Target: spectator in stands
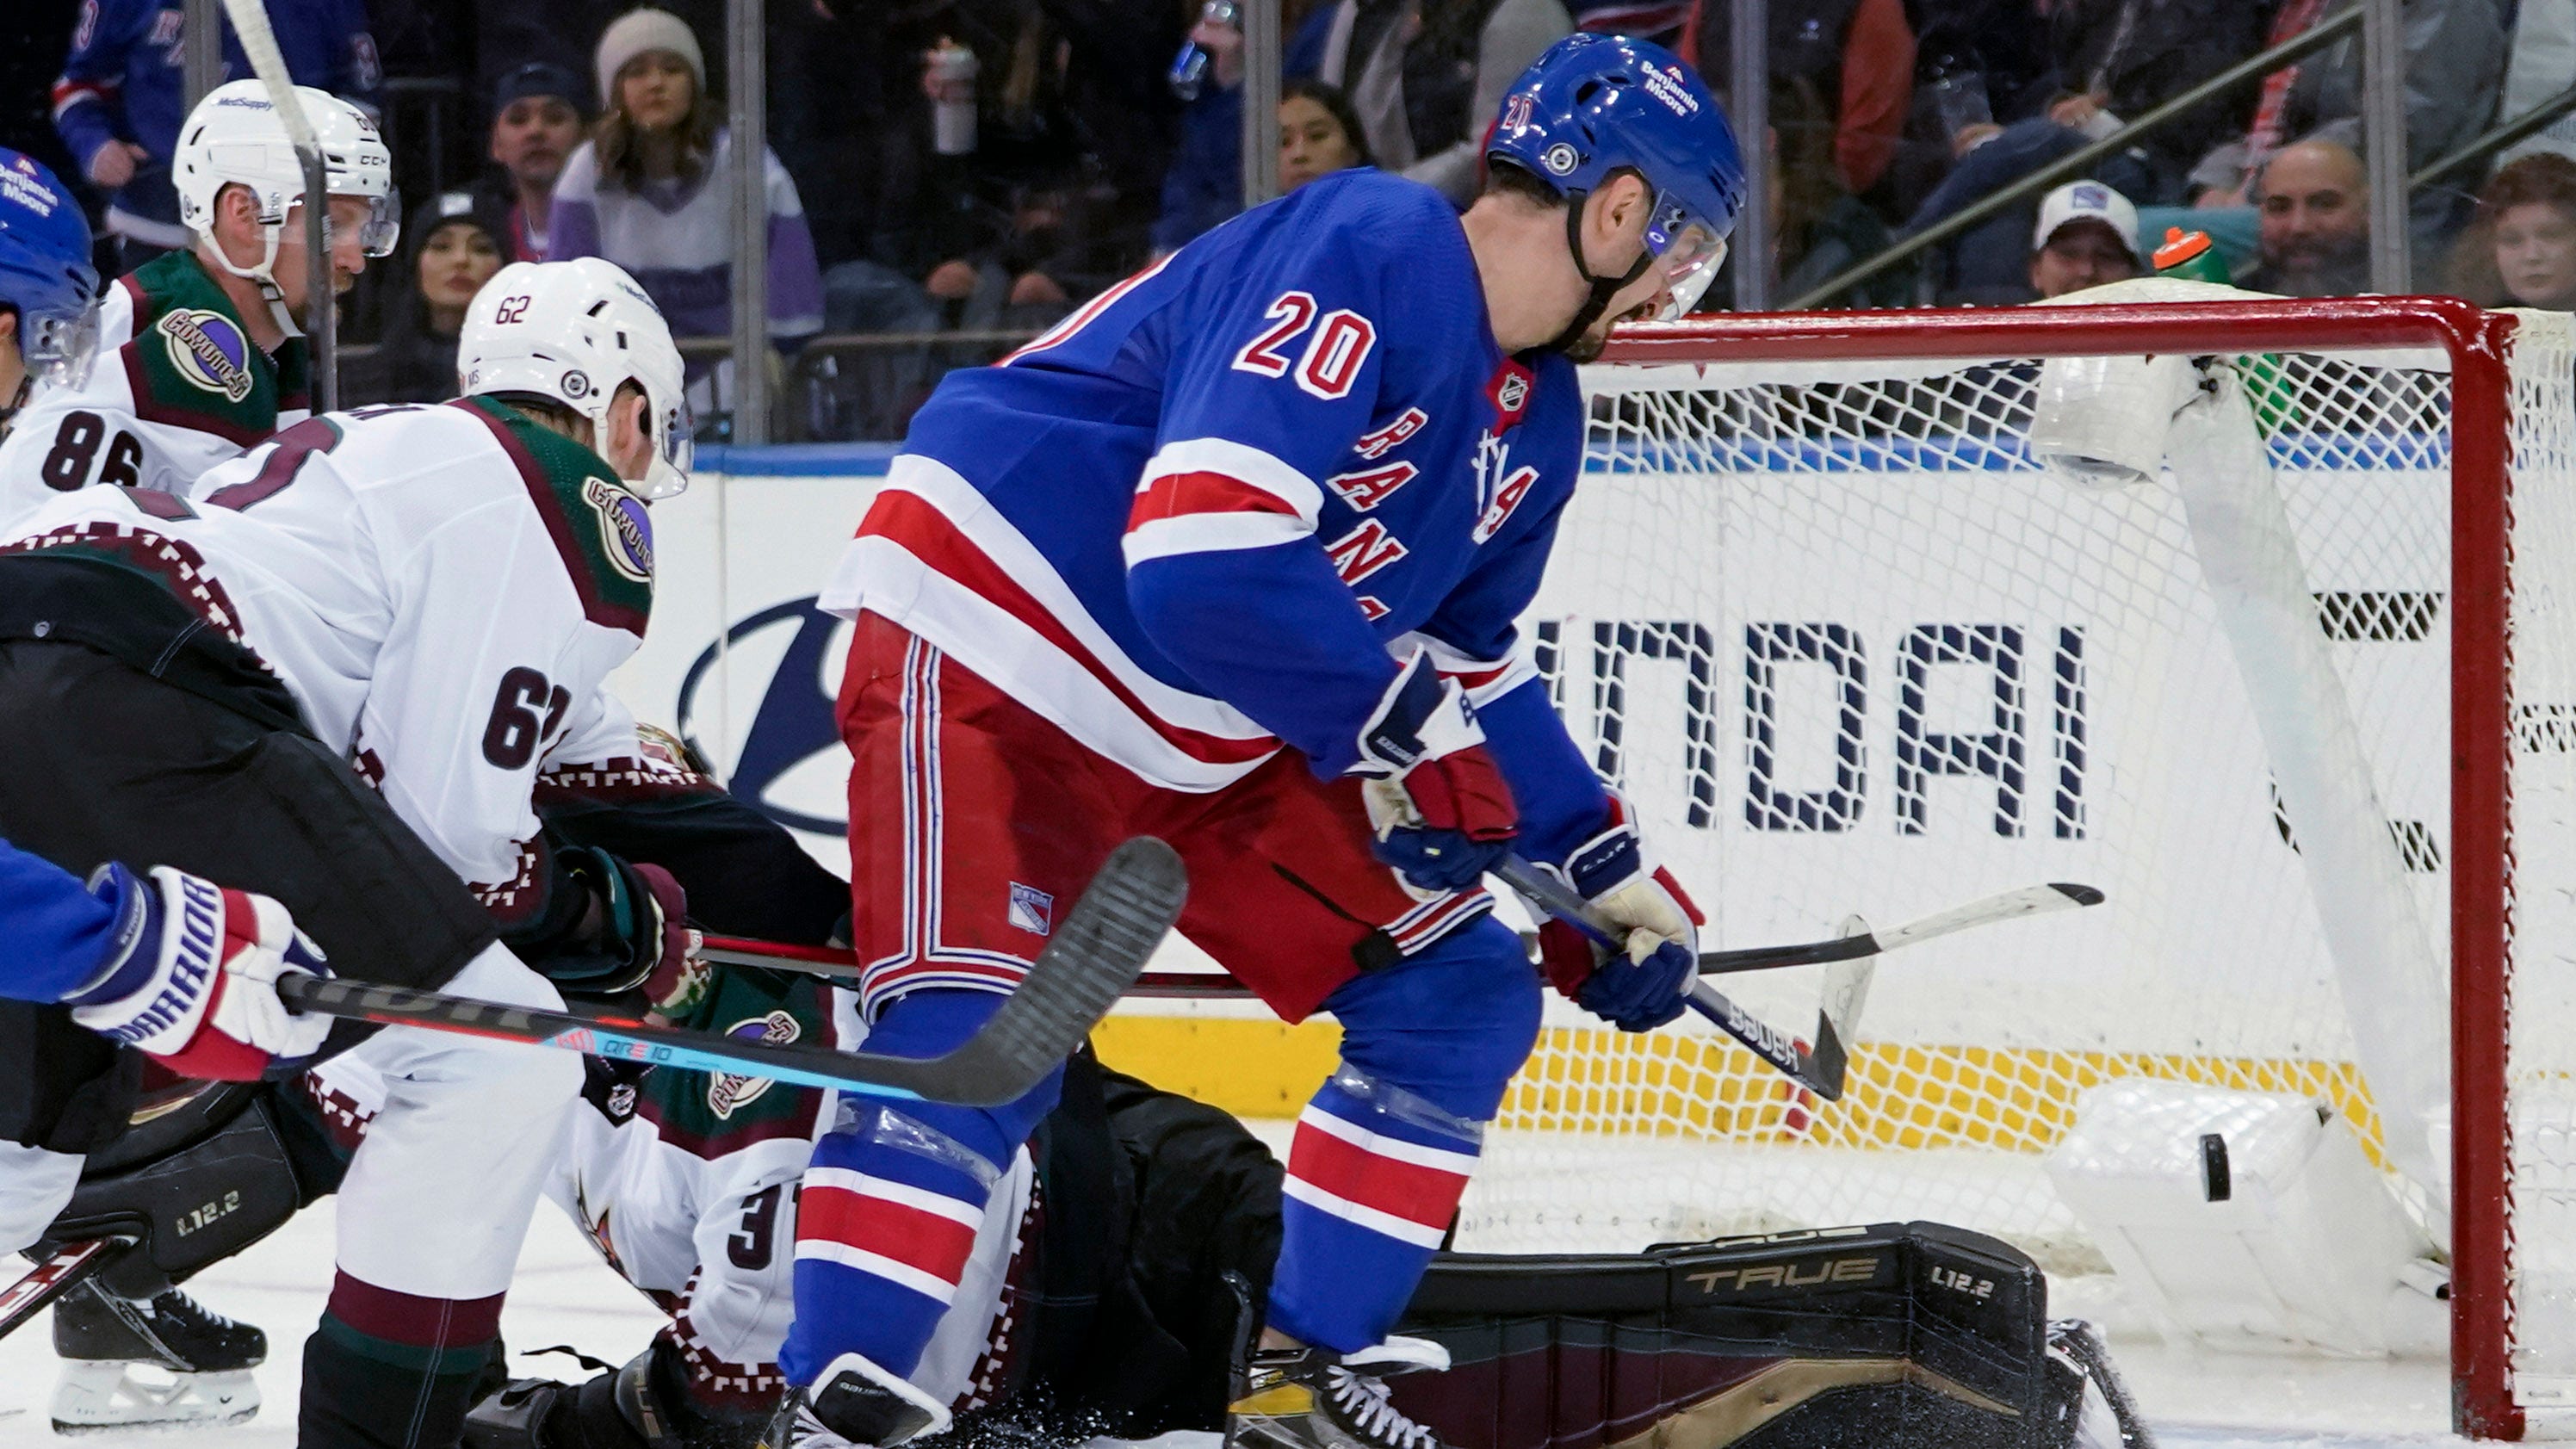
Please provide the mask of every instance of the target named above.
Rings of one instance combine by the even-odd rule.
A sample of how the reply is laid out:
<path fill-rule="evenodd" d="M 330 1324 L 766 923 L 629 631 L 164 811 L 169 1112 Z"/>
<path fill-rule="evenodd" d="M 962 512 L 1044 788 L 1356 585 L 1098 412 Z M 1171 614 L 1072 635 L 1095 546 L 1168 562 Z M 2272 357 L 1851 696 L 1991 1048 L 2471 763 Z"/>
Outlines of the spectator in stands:
<path fill-rule="evenodd" d="M 1769 8 L 1768 67 L 1775 101 L 1784 88 L 1801 83 L 1811 89 L 1819 110 L 1796 126 L 1821 125 L 1829 135 L 1833 182 L 1853 197 L 1870 192 L 1887 172 L 1912 103 L 1916 42 L 1901 0 L 1773 0 Z M 1725 0 L 1700 0 L 1691 7 L 1679 51 L 1694 64 L 1723 99 L 1732 84 L 1731 5 Z M 1790 165 L 1809 151 L 1802 138 L 1775 121 Z"/>
<path fill-rule="evenodd" d="M 548 260 L 554 189 L 572 151 L 582 142 L 584 88 L 573 70 L 547 62 L 532 61 L 509 72 L 497 83 L 493 95 L 489 154 L 499 171 L 496 199 L 507 213 L 507 260 L 541 262 Z"/>
<path fill-rule="evenodd" d="M 2454 264 L 2454 290 L 2483 305 L 2514 305 L 2560 311 L 2576 311 L 2576 161 L 2552 150 L 2525 155 L 2499 169 L 2479 195 L 2476 217 L 2457 243 Z"/>
<path fill-rule="evenodd" d="M 1332 171 L 1374 164 L 1355 110 L 1340 90 L 1310 78 L 1284 82 L 1279 107 L 1279 185 L 1283 194 Z M 1240 129 L 1220 151 L 1186 142 L 1165 183 L 1165 210 L 1155 229 L 1157 255 L 1172 251 L 1241 210 Z M 1239 117 L 1239 92 L 1230 113 Z"/>
<path fill-rule="evenodd" d="M 1318 81 L 1302 79 L 1284 83 L 1278 113 L 1280 130 L 1279 185 L 1284 195 L 1320 177 L 1340 170 L 1375 165 L 1356 112 L 1342 91 Z"/>
<path fill-rule="evenodd" d="M 372 353 L 349 358 L 343 369 L 343 398 L 345 405 L 442 401 L 458 396 L 457 348 L 462 319 L 474 296 L 505 262 L 509 220 L 488 198 L 461 189 L 434 197 L 413 211 L 402 234 L 408 263 L 398 271 L 406 295 L 390 300 L 383 336 Z"/>
<path fill-rule="evenodd" d="M 1313 76 L 1346 92 L 1361 123 L 1363 138 L 1378 164 L 1438 188 L 1462 209 L 1472 200 L 1481 179 L 1480 143 L 1511 82 L 1549 45 L 1573 29 L 1562 0 L 1340 0 L 1310 16 L 1289 56 L 1288 74 Z"/>
<path fill-rule="evenodd" d="M 2307 139 L 2281 149 L 2262 168 L 2253 184 L 2260 215 L 2258 266 L 2243 282 L 2252 289 L 2297 297 L 2351 296 L 2369 289 L 2369 189 L 2364 161 L 2349 147 L 2333 140 Z"/>
<path fill-rule="evenodd" d="M 1808 76 L 1775 77 L 1771 97 L 1774 120 L 1769 185 L 1777 285 L 1774 304 L 1785 306 L 1890 245 L 1889 231 L 1877 212 L 1844 188 L 1835 158 L 1837 138 L 1826 107 Z M 1901 265 L 1864 282 L 1854 292 L 1826 299 L 1826 306 L 1901 307 L 1913 300 L 1921 268 Z"/>
<path fill-rule="evenodd" d="M 2093 139 L 2109 135 L 2154 107 L 2259 50 L 2263 37 L 2260 7 L 2237 0 L 2060 0 L 2046 9 L 2052 71 L 2042 82 L 2051 89 L 2040 111 L 2049 121 Z M 2206 103 L 2178 117 L 2145 138 L 2123 158 L 2134 168 L 2120 177 L 2128 195 L 2155 205 L 2182 202 L 2194 162 L 2242 123 L 2242 113 L 2223 103 Z"/>
<path fill-rule="evenodd" d="M 2506 69 L 2505 0 L 2404 0 L 2408 163 L 2421 166 L 2477 137 L 2494 116 Z M 2357 150 L 2362 144 L 2363 51 L 2357 32 L 2266 80 L 2249 131 L 2206 155 L 2190 176 L 2201 206 L 2228 206 L 2253 201 L 2252 178 L 2287 137 L 2325 138 Z M 2428 185 L 2410 198 L 2411 237 L 2418 257 L 2438 256 L 2453 229 L 2459 193 Z M 2352 0 L 2285 0 L 2272 25 L 2271 44 L 2292 38 L 2328 15 L 2346 9 Z"/>
<path fill-rule="evenodd" d="M 84 0 L 68 58 L 52 92 L 56 128 L 90 181 L 110 196 L 104 228 L 119 239 L 120 263 L 127 271 L 164 252 L 189 247 L 192 239 L 180 223 L 169 168 L 185 113 L 183 0 Z M 363 0 L 267 0 L 269 16 L 290 74 L 297 83 L 332 91 L 373 110 L 381 74 Z M 228 23 L 224 28 L 225 78 L 248 77 L 252 72 Z"/>
<path fill-rule="evenodd" d="M 625 267 L 654 299 L 678 337 L 725 336 L 730 330 L 734 228 L 730 211 L 735 157 L 716 102 L 706 91 L 704 61 L 697 38 L 684 23 L 664 10 L 644 8 L 628 12 L 603 32 L 595 53 L 595 72 L 606 106 L 588 141 L 573 153 L 556 185 L 549 239 L 554 261 L 598 255 Z M 774 155 L 764 151 L 768 329 L 773 340 L 793 344 L 821 330 L 821 279 L 795 184 Z"/>
<path fill-rule="evenodd" d="M 2083 181 L 2056 188 L 2043 200 L 2027 266 L 2031 287 L 2039 300 L 2053 299 L 2079 290 L 2136 277 L 2145 270 L 2137 240 L 2138 220 L 2135 206 L 2119 192 L 2099 182 Z"/>

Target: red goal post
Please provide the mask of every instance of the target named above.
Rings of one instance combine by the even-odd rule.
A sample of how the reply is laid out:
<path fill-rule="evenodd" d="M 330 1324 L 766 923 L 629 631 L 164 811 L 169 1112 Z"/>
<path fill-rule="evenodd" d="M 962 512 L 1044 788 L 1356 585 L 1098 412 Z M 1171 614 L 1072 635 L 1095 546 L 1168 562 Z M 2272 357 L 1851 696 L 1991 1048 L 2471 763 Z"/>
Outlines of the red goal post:
<path fill-rule="evenodd" d="M 2514 578 L 2512 443 L 2516 318 L 2442 297 L 2376 297 L 2310 301 L 2276 300 L 2038 307 L 1996 310 L 1807 313 L 1718 317 L 1619 331 L 1601 358 L 1601 368 L 1714 363 L 1749 365 L 2158 354 L 2336 353 L 2351 349 L 2437 349 L 2448 358 L 2450 493 L 2450 840 L 2451 1343 L 2457 1429 L 2480 1438 L 2520 1438 L 2525 1416 L 2514 1395 L 2512 1156 L 2507 1106 L 2515 856 L 2510 833 L 2516 699 L 2509 625 Z"/>

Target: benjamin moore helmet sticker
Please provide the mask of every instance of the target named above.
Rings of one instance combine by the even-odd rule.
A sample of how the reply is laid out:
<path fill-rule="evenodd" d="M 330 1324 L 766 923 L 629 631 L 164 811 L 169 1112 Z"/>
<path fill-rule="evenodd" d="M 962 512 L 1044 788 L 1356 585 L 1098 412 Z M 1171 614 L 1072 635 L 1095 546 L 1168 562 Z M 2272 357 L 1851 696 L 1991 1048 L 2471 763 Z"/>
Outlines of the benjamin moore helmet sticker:
<path fill-rule="evenodd" d="M 239 326 L 219 312 L 199 309 L 174 309 L 162 317 L 154 328 L 164 336 L 169 359 L 182 378 L 197 388 L 222 395 L 236 405 L 248 397 L 255 383 L 250 364 L 252 346 Z"/>

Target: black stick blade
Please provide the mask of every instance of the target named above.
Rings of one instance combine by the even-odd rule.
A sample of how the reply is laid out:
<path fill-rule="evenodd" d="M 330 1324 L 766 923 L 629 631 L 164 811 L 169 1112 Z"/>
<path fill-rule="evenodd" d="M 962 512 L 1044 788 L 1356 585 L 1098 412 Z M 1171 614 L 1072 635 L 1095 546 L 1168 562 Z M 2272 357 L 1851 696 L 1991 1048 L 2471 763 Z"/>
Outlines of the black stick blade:
<path fill-rule="evenodd" d="M 2078 906 L 2089 907 L 2103 903 L 2107 898 L 2104 892 L 2090 885 L 2058 882 L 2051 883 L 2051 888 L 2065 895 Z"/>
<path fill-rule="evenodd" d="M 987 1072 L 1032 1086 L 1081 1045 L 1091 1029 L 1136 979 L 1179 915 L 1187 894 L 1186 872 L 1177 854 L 1160 839 L 1140 835 L 1117 847 L 1032 965 L 1031 972 L 979 1034 L 944 1059 L 980 1075 Z"/>

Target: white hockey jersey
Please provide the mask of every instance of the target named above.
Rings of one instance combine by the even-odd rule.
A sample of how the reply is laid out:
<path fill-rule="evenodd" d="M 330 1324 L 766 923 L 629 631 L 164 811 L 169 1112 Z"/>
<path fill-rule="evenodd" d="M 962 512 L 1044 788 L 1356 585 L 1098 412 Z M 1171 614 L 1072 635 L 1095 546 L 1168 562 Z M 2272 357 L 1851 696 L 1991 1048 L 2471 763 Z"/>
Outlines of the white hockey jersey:
<path fill-rule="evenodd" d="M 39 386 L 0 443 L 0 525 L 7 525 L 64 492 L 100 483 L 182 494 L 205 471 L 235 458 L 308 415 L 308 355 L 304 339 L 290 336 L 273 356 L 256 348 L 238 312 L 199 260 L 181 251 L 160 257 L 110 286 L 101 306 L 99 354 L 80 386 Z"/>
<path fill-rule="evenodd" d="M 604 678 L 639 646 L 651 606 L 653 557 L 649 515 L 598 456 L 493 400 L 470 399 L 314 417 L 197 480 L 188 496 L 119 487 L 81 488 L 0 529 L 0 569 L 14 553 L 95 560 L 157 581 L 211 627 L 250 651 L 282 680 L 317 738 L 346 754 L 422 839 L 491 903 L 530 880 L 538 825 L 530 794 L 550 750 L 580 725 L 587 757 L 640 754 L 629 718 L 602 698 Z"/>
<path fill-rule="evenodd" d="M 666 1334 L 682 1352 L 695 1398 L 711 1406 L 747 1413 L 766 1412 L 786 1385 L 776 1362 L 792 1318 L 797 1183 L 834 1099 L 826 1092 L 726 1074 L 702 1074 L 593 1062 L 582 1103 L 567 1115 L 543 1190 L 568 1214 L 615 1272 L 654 1301 L 671 1319 Z M 911 1378 L 914 1383 L 961 1412 L 989 1402 L 1000 1389 L 1016 1325 L 1017 1275 L 1038 1175 L 1025 1147 L 994 1190 L 956 1296 Z M 796 1041 L 822 1026 L 810 983 L 779 991 L 728 971 L 690 1025 L 778 1042 Z M 307 1073 L 307 1093 L 350 1146 L 383 1101 L 384 1081 L 360 1057 L 341 1056 Z"/>

